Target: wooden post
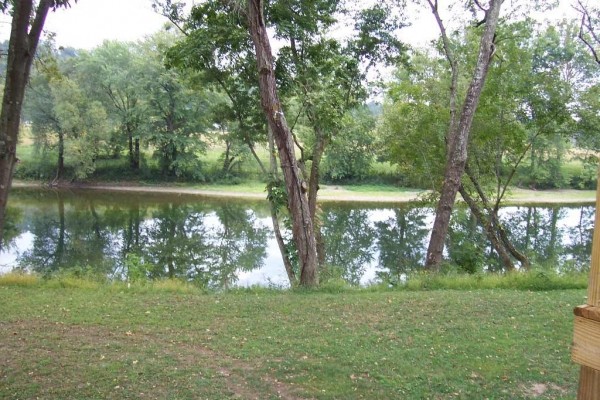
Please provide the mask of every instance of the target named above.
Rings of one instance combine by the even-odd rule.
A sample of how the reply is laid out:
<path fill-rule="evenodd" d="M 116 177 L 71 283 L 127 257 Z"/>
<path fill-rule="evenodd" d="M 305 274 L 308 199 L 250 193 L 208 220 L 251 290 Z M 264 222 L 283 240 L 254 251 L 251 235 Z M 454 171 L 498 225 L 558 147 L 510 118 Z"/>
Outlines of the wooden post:
<path fill-rule="evenodd" d="M 575 309 L 574 337 L 573 342 L 572 357 L 573 361 L 581 365 L 578 395 L 578 400 L 600 400 L 600 166 L 599 171 L 596 205 L 595 223 L 588 291 L 587 305 L 581 306 Z"/>

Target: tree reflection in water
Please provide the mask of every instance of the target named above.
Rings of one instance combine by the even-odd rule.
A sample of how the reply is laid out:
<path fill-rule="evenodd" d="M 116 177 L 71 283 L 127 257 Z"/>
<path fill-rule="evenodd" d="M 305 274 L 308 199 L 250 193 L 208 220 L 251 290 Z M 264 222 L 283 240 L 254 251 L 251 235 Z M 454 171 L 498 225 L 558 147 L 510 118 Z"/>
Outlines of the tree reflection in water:
<path fill-rule="evenodd" d="M 92 272 L 119 279 L 152 279 L 172 277 L 193 281 L 204 287 L 228 287 L 235 285 L 241 273 L 265 269 L 264 284 L 268 284 L 273 266 L 264 263 L 279 262 L 266 254 L 273 254 L 273 237 L 266 203 L 166 195 L 104 193 L 92 191 L 66 191 L 17 189 L 11 195 L 0 265 L 16 257 L 16 261 L 3 268 L 18 268 L 47 275 L 61 271 Z M 432 209 L 407 205 L 385 207 L 359 204 L 347 205 L 324 204 L 321 216 L 323 235 L 326 240 L 326 265 L 329 270 L 355 285 L 376 281 L 397 282 L 404 275 L 419 269 L 423 263 L 432 220 Z M 528 255 L 535 266 L 562 271 L 577 271 L 589 268 L 594 216 L 594 206 L 568 206 L 505 207 L 500 211 L 501 218 L 518 249 Z M 501 270 L 501 264 L 475 219 L 467 209 L 460 209 L 454 214 L 447 242 L 446 260 L 454 268 L 468 273 Z"/>

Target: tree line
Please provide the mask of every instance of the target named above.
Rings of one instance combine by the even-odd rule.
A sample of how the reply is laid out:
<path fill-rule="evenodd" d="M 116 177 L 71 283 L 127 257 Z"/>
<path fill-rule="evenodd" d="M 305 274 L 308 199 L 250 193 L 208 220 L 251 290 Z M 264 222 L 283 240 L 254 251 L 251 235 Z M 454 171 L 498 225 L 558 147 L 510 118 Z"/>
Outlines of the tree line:
<path fill-rule="evenodd" d="M 565 161 L 578 156 L 585 168 L 573 185 L 593 186 L 600 141 L 597 47 L 598 10 L 576 2 L 582 19 L 545 27 L 527 16 L 532 10 L 550 7 L 544 2 L 468 1 L 464 7 L 464 29 L 448 32 L 438 0 L 419 1 L 437 23 L 441 36 L 426 49 L 415 49 L 398 39 L 398 32 L 410 22 L 403 1 L 366 6 L 337 0 L 299 1 L 203 1 L 184 14 L 182 3 L 170 0 L 154 1 L 154 8 L 172 22 L 171 28 L 138 43 L 107 42 L 89 52 L 57 47 L 51 35 L 38 48 L 23 111 L 23 120 L 30 128 L 37 149 L 55 155 L 53 183 L 64 178 L 66 157 L 74 167 L 74 177 L 81 180 L 93 174 L 99 159 L 126 157 L 129 171 L 143 170 L 149 148 L 163 176 L 203 179 L 202 154 L 213 142 L 223 146 L 222 171 L 227 175 L 240 160 L 254 160 L 266 182 L 275 232 L 291 283 L 311 286 L 318 283 L 318 270 L 325 267 L 325 240 L 320 225 L 317 195 L 324 168 L 332 179 L 363 177 L 375 159 L 392 163 L 406 184 L 430 189 L 438 207 L 425 265 L 439 270 L 456 195 L 460 194 L 487 235 L 507 271 L 530 262 L 512 242 L 497 213 L 509 186 L 517 184 L 539 187 L 561 187 L 566 184 Z M 374 114 L 366 105 L 377 88 L 384 93 L 382 112 Z M 386 84 L 373 77 L 387 65 L 395 71 Z M 11 35 L 5 92 L 6 103 L 11 69 L 10 54 L 16 52 Z M 267 147 L 271 156 L 268 164 L 256 153 L 258 148 Z M 69 2 L 39 2 L 56 8 Z M 4 173 L 12 177 L 13 158 Z M 2 156 L 13 154 L 10 145 Z"/>

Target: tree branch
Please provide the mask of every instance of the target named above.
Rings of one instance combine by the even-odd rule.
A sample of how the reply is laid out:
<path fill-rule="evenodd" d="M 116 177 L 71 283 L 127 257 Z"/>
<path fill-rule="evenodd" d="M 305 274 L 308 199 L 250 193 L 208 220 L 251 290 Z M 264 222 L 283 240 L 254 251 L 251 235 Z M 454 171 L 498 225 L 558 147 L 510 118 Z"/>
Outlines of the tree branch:
<path fill-rule="evenodd" d="M 600 36 L 596 33 L 589 10 L 586 5 L 583 4 L 581 0 L 577 0 L 577 6 L 572 6 L 577 12 L 581 13 L 581 20 L 579 32 L 578 37 L 585 45 L 589 49 L 593 56 L 595 61 L 600 65 L 600 55 L 594 46 L 600 47 Z M 591 40 L 586 39 L 586 33 L 590 35 Z"/>

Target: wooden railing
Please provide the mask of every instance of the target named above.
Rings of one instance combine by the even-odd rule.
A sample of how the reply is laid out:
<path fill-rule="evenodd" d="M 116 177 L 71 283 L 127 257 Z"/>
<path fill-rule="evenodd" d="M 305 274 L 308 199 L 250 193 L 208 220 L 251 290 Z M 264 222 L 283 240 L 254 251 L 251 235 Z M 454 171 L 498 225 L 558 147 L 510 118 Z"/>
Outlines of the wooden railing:
<path fill-rule="evenodd" d="M 593 240 L 590 275 L 589 279 L 587 303 L 586 305 L 575 308 L 574 337 L 573 341 L 572 356 L 573 361 L 581 365 L 578 395 L 578 400 L 600 400 L 600 169 L 599 167 L 598 187 L 597 191 L 595 225 Z"/>

